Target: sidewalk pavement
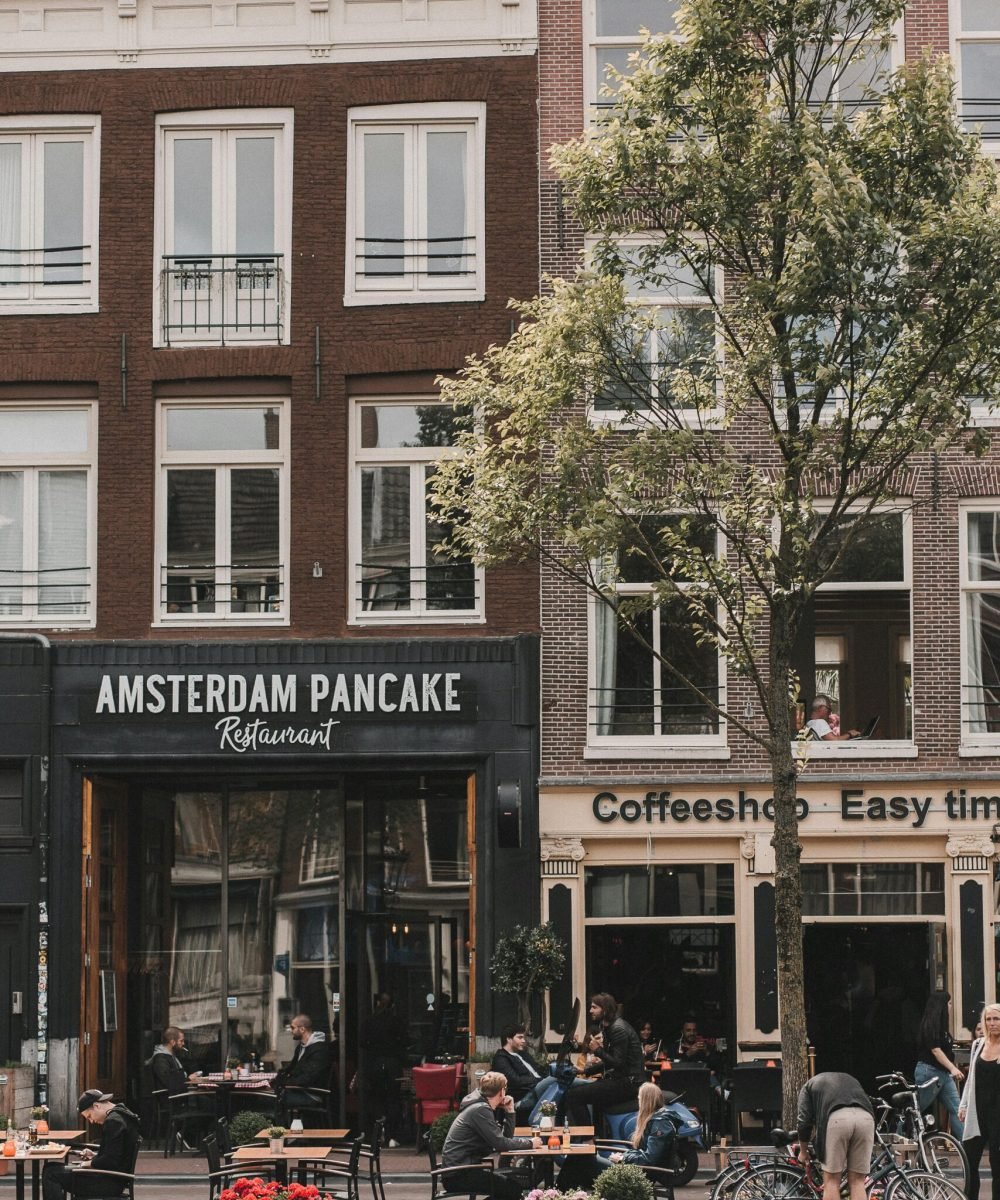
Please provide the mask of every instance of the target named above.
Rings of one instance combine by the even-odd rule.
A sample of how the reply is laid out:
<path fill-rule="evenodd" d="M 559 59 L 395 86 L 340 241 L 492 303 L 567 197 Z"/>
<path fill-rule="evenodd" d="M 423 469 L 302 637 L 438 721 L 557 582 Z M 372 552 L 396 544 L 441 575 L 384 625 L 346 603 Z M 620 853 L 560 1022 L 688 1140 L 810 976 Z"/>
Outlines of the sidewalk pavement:
<path fill-rule="evenodd" d="M 205 1157 L 190 1153 L 164 1158 L 161 1150 L 141 1150 L 137 1164 L 136 1200 L 208 1200 L 207 1165 Z M 413 1146 L 382 1150 L 382 1168 L 387 1200 L 430 1200 L 429 1166 L 426 1154 L 417 1154 Z M 713 1154 L 701 1154 L 699 1173 L 688 1187 L 676 1189 L 676 1200 L 704 1200 L 706 1183 L 714 1176 L 715 1160 Z M 14 1200 L 14 1176 L 12 1171 L 7 1177 L 0 1177 L 0 1197 L 4 1200 Z M 371 1200 L 366 1169 L 362 1163 L 360 1200 Z"/>

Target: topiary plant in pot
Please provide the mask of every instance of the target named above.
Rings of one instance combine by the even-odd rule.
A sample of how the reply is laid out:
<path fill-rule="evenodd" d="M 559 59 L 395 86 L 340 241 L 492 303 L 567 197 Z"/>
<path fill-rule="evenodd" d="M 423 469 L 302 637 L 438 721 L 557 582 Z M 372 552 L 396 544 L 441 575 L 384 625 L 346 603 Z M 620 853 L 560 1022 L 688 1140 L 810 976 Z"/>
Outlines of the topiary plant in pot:
<path fill-rule="evenodd" d="M 600 1174 L 593 1184 L 592 1194 L 600 1200 L 654 1200 L 654 1188 L 640 1166 L 620 1163 L 612 1166 Z"/>
<path fill-rule="evenodd" d="M 272 1122 L 266 1113 L 250 1110 L 242 1110 L 233 1116 L 229 1124 L 229 1131 L 231 1140 L 234 1146 L 243 1145 L 252 1141 L 264 1130 L 270 1127 Z"/>
<path fill-rule="evenodd" d="M 431 1123 L 429 1131 L 429 1141 L 436 1155 L 440 1156 L 450 1127 L 458 1115 L 458 1111 L 450 1111 L 441 1114 Z"/>

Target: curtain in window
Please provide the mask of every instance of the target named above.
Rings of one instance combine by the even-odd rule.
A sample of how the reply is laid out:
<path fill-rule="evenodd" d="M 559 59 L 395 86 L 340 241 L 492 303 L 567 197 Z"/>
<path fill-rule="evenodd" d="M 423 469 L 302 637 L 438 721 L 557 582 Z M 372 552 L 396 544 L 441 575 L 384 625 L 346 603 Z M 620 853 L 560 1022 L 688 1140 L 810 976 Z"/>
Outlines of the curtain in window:
<path fill-rule="evenodd" d="M 968 669 L 969 685 L 964 707 L 964 715 L 967 731 L 974 733 L 989 732 L 999 714 L 991 714 L 993 698 L 1000 699 L 1000 598 L 984 592 L 971 592 L 967 599 L 968 641 Z M 996 580 L 1000 574 L 1000 513 L 977 513 L 970 515 L 968 522 L 968 556 L 970 581 Z"/>
<path fill-rule="evenodd" d="M 23 497 L 24 477 L 22 472 L 6 472 L 0 472 L 0 615 L 13 616 L 20 615 L 22 610 L 23 556 Z"/>
<path fill-rule="evenodd" d="M 598 736 L 608 736 L 612 731 L 615 705 L 618 639 L 618 622 L 616 609 L 613 604 L 599 599 L 595 605 L 595 679 L 594 724 Z"/>
<path fill-rule="evenodd" d="M 0 286 L 17 283 L 21 281 L 20 254 L 22 249 L 21 224 L 21 154 L 22 148 L 20 143 L 0 143 Z"/>
<path fill-rule="evenodd" d="M 85 613 L 88 600 L 87 503 L 87 471 L 40 471 L 38 477 L 38 526 L 39 613 L 68 615 Z"/>

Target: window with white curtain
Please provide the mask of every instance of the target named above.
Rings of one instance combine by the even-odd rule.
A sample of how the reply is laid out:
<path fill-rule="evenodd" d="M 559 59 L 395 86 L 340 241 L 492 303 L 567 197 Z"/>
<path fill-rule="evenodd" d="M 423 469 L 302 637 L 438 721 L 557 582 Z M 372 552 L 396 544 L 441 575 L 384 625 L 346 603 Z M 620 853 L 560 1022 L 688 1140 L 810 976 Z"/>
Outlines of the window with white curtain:
<path fill-rule="evenodd" d="M 94 405 L 40 406 L 0 404 L 0 625 L 93 625 L 95 607 L 94 584 L 96 413 Z"/>
<path fill-rule="evenodd" d="M 1000 740 L 1000 502 L 993 506 L 980 505 L 963 511 L 961 559 L 963 600 L 963 671 L 961 725 L 963 744 L 989 744 L 995 747 Z"/>
<path fill-rule="evenodd" d="M 94 311 L 98 298 L 98 258 L 99 118 L 84 116 L 0 117 L 0 307 L 5 311 Z"/>
<path fill-rule="evenodd" d="M 355 109 L 350 112 L 348 179 L 348 241 L 345 303 L 356 304 L 482 300 L 484 295 L 484 245 L 485 223 L 484 170 L 485 105 L 479 104 L 441 103 L 425 105 L 397 105 Z"/>
<path fill-rule="evenodd" d="M 588 712 L 588 748 L 599 752 L 613 747 L 660 748 L 666 751 L 716 747 L 725 745 L 725 726 L 716 708 L 724 705 L 724 665 L 719 649 L 699 634 L 698 619 L 686 599 L 688 593 L 704 586 L 674 573 L 672 593 L 647 608 L 648 598 L 663 584 L 663 578 L 645 553 L 620 552 L 613 598 L 592 601 L 590 702 Z M 718 554 L 716 531 L 710 520 L 689 519 L 686 539 L 708 558 Z M 653 548 L 662 541 L 661 529 L 678 528 L 681 518 L 673 514 L 642 519 L 641 526 L 646 543 Z M 640 601 L 640 610 L 627 619 L 622 614 L 630 601 Z"/>
<path fill-rule="evenodd" d="M 954 43 L 953 60 L 956 64 L 958 80 L 957 92 L 963 124 L 969 131 L 980 131 L 986 152 L 994 156 L 1000 155 L 1000 36 L 1000 7 L 995 0 L 952 0 Z"/>
<path fill-rule="evenodd" d="M 158 547 L 156 620 L 163 623 L 287 623 L 287 470 L 288 444 L 287 405 L 275 398 L 222 401 L 172 401 L 161 404 L 159 415 L 160 470 L 157 507 Z"/>

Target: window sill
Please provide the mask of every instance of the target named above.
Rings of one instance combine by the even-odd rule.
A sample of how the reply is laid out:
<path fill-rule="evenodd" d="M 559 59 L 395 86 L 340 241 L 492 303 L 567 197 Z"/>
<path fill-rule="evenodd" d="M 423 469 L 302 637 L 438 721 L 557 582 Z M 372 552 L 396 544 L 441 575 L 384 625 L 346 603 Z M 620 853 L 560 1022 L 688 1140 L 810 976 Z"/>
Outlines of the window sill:
<path fill-rule="evenodd" d="M 287 614 L 251 614 L 227 617 L 219 616 L 181 614 L 174 616 L 161 616 L 154 619 L 151 628 L 213 628 L 287 626 L 291 623 Z"/>
<path fill-rule="evenodd" d="M 71 300 L 38 302 L 18 301 L 0 302 L 0 316 L 36 316 L 90 314 L 99 312 L 99 306 L 96 299 Z"/>
<path fill-rule="evenodd" d="M 93 614 L 76 618 L 49 618 L 30 619 L 22 617 L 0 617 L 0 629 L 13 631 L 22 630 L 40 631 L 44 630 L 55 631 L 95 628 L 96 618 Z"/>
<path fill-rule="evenodd" d="M 345 307 L 364 306 L 383 306 L 397 304 L 432 304 L 474 302 L 483 302 L 485 298 L 485 288 L 477 288 L 463 291 L 451 291 L 447 290 L 355 292 L 345 293 L 343 300 Z"/>
<path fill-rule="evenodd" d="M 858 739 L 852 741 L 830 742 L 792 742 L 793 756 L 797 759 L 801 758 L 807 765 L 810 761 L 821 760 L 852 760 L 873 758 L 884 759 L 914 759 L 918 757 L 918 748 L 913 741 L 885 741 L 881 742 L 864 739 Z"/>
<path fill-rule="evenodd" d="M 958 751 L 958 758 L 971 758 L 1000 757 L 1000 741 L 991 745 L 987 744 L 978 744 L 960 745 Z"/>
<path fill-rule="evenodd" d="M 728 761 L 731 757 L 731 750 L 726 745 L 667 745 L 662 743 L 642 745 L 632 743 L 613 745 L 603 742 L 588 742 L 584 748 L 583 760 L 678 760 L 683 759 Z"/>
<path fill-rule="evenodd" d="M 480 613 L 457 612 L 428 614 L 400 611 L 382 615 L 374 614 L 356 615 L 349 618 L 348 625 L 354 627 L 369 627 L 389 625 L 485 625 L 485 616 Z"/>

